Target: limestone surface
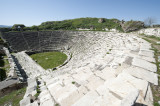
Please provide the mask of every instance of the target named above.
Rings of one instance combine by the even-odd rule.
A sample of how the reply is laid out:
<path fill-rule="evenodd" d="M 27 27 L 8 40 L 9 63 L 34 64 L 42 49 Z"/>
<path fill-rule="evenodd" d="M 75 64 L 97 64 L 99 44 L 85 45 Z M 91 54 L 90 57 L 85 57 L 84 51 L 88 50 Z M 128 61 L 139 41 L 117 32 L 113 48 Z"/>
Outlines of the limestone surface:
<path fill-rule="evenodd" d="M 106 32 L 84 31 L 52 31 L 47 33 L 48 32 L 41 32 L 35 33 L 23 32 L 26 36 L 22 39 L 19 37 L 24 35 L 18 33 L 16 37 L 17 37 L 19 43 L 23 41 L 25 48 L 18 48 L 14 45 L 18 44 L 12 38 L 9 34 L 5 37 L 12 45 L 12 49 L 20 51 L 14 54 L 19 63 L 22 67 L 29 78 L 28 83 L 27 91 L 25 97 L 21 102 L 21 106 L 23 106 L 22 102 L 26 104 L 33 104 L 33 103 L 28 103 L 27 95 L 31 94 L 33 97 L 35 93 L 33 88 L 38 84 L 40 88 L 41 92 L 38 97 L 38 99 L 33 102 L 41 106 L 51 106 L 55 105 L 66 106 L 128 106 L 136 104 L 136 103 L 151 106 L 153 106 L 153 101 L 152 92 L 150 88 L 150 82 L 158 86 L 158 77 L 156 73 L 157 69 L 156 65 L 151 62 L 155 62 L 154 56 L 154 52 L 150 50 L 151 48 L 151 44 L 144 40 L 138 37 L 133 34 L 127 33 Z M 29 57 L 23 50 L 29 51 L 35 49 L 40 50 L 58 50 L 63 51 L 71 55 L 71 59 L 63 66 L 58 68 L 55 71 L 45 70 Z M 30 80 L 30 78 L 39 80 L 40 84 L 36 83 L 35 84 L 35 80 Z M 24 38 L 27 43 L 24 44 Z"/>

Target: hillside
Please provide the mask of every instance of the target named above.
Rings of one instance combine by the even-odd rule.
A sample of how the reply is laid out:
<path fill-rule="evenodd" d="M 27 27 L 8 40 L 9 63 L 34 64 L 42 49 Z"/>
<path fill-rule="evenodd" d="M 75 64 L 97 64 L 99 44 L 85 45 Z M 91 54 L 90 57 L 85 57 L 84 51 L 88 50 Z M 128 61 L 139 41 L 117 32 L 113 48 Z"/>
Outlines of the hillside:
<path fill-rule="evenodd" d="M 113 19 L 97 18 L 78 18 L 76 19 L 67 20 L 59 21 L 52 21 L 44 22 L 40 25 L 38 26 L 40 30 L 52 29 L 56 30 L 60 29 L 67 30 L 76 30 L 77 28 L 88 29 L 97 30 L 101 30 L 105 28 L 112 29 L 114 28 L 115 29 L 123 31 L 122 30 L 120 26 L 120 21 L 117 19 Z M 99 22 L 99 19 L 102 19 L 102 22 Z"/>
<path fill-rule="evenodd" d="M 9 29 L 0 28 L 1 31 L 11 31 L 9 30 L 16 31 L 34 31 L 51 30 L 84 30 L 101 31 L 105 31 L 103 30 L 107 29 L 107 31 L 111 29 L 114 29 L 115 32 L 115 29 L 120 32 L 128 32 L 138 30 L 142 28 L 144 28 L 144 23 L 140 21 L 132 21 L 134 20 L 128 21 L 121 21 L 117 19 L 112 18 L 114 19 L 98 18 L 92 18 L 86 17 L 88 18 L 79 18 L 66 20 L 60 21 L 50 21 L 44 22 L 37 26 L 34 25 L 30 27 L 25 27 L 25 25 L 21 24 L 15 24 L 11 29 L 7 28 Z M 18 29 L 19 25 L 22 25 L 23 27 L 20 26 L 20 29 Z"/>

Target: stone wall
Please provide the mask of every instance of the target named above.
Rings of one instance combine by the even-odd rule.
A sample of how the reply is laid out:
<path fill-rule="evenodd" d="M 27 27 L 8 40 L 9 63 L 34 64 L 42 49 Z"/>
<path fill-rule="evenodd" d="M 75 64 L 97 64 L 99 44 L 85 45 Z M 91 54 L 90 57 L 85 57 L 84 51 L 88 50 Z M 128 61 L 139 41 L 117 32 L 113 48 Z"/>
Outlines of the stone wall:
<path fill-rule="evenodd" d="M 6 39 L 6 40 L 10 46 L 11 49 L 16 52 L 27 50 L 25 51 L 44 51 L 55 50 L 59 50 L 63 49 L 68 42 L 70 42 L 71 38 L 74 33 L 75 32 L 69 31 L 40 31 L 38 32 L 11 32 L 5 33 L 3 34 L 3 38 Z"/>

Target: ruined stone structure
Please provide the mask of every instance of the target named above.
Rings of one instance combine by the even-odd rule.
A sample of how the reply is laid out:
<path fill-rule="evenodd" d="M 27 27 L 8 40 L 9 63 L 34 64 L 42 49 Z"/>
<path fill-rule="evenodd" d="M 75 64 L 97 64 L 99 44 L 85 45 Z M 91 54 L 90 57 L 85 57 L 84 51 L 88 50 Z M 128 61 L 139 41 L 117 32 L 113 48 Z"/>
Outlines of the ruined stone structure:
<path fill-rule="evenodd" d="M 105 20 L 104 18 L 99 18 L 98 23 L 102 23 L 106 21 Z"/>
<path fill-rule="evenodd" d="M 151 106 L 153 106 L 153 99 L 150 84 L 158 85 L 158 78 L 156 73 L 157 69 L 156 65 L 152 63 L 155 62 L 154 55 L 154 51 L 150 50 L 151 48 L 151 44 L 142 39 L 137 37 L 132 34 L 126 33 L 105 32 L 85 31 L 52 31 L 48 32 L 44 31 L 45 32 L 17 32 L 11 33 L 11 32 L 3 34 L 3 38 L 7 40 L 10 46 L 13 51 L 18 51 L 14 55 L 22 67 L 25 71 L 28 77 L 28 85 L 26 93 L 23 99 L 20 103 L 21 106 L 53 106 L 58 104 L 61 106 L 129 106 L 137 104 L 141 104 Z M 45 70 L 30 58 L 24 51 L 48 51 L 57 50 L 64 51 L 72 55 L 70 61 L 64 66 L 59 68 L 55 71 Z M 37 99 L 31 102 L 31 98 L 37 93 L 35 88 L 39 84 L 41 92 Z"/>
<path fill-rule="evenodd" d="M 143 34 L 151 36 L 155 36 L 160 37 L 160 28 L 149 28 L 145 29 L 141 29 L 140 31 L 138 31 L 139 34 Z"/>

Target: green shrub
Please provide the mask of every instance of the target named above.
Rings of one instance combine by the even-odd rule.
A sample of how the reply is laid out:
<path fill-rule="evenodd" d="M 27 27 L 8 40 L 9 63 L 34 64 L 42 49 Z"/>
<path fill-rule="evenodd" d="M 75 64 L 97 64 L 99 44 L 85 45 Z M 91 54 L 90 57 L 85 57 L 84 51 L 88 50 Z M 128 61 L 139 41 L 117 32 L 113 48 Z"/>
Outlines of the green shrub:
<path fill-rule="evenodd" d="M 75 81 L 73 81 L 72 84 L 75 84 Z"/>
<path fill-rule="evenodd" d="M 153 104 L 155 105 L 153 106 L 160 106 L 157 102 Z"/>

